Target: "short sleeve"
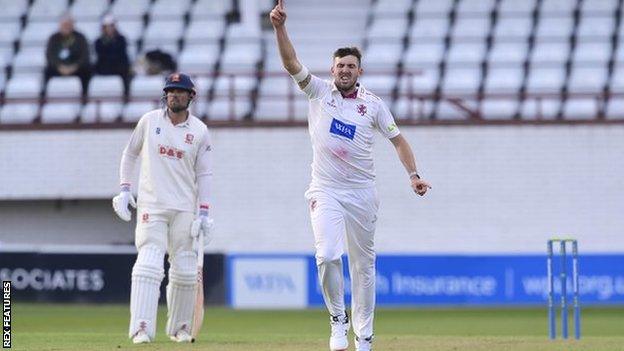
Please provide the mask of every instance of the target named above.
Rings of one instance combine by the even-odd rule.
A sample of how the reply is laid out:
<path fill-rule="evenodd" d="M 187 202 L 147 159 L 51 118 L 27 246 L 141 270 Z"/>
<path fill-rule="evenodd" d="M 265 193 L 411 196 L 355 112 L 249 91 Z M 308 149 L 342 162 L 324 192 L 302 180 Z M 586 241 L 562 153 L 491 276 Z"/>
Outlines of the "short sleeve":
<path fill-rule="evenodd" d="M 394 118 L 391 113 L 386 104 L 382 101 L 380 101 L 380 104 L 376 118 L 376 125 L 378 129 L 386 138 L 390 139 L 395 137 L 399 135 L 400 133 L 399 129 L 396 124 Z"/>
<path fill-rule="evenodd" d="M 308 97 L 310 99 L 314 99 L 323 96 L 326 91 L 331 88 L 331 84 L 327 81 L 321 79 L 314 75 L 311 75 L 310 82 L 302 90 Z"/>

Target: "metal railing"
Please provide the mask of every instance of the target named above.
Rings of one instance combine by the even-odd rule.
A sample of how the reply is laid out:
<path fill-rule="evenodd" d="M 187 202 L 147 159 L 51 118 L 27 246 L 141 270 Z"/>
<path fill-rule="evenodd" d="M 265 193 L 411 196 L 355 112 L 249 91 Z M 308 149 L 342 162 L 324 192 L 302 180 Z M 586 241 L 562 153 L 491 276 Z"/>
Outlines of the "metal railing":
<path fill-rule="evenodd" d="M 421 72 L 403 72 L 401 77 L 397 72 L 376 72 L 365 73 L 371 75 L 389 74 L 397 78 L 393 87 L 385 91 L 377 91 L 372 86 L 371 91 L 378 94 L 393 111 L 399 124 L 418 125 L 476 124 L 571 123 L 624 123 L 624 111 L 611 120 L 605 117 L 605 107 L 609 99 L 624 99 L 624 92 L 601 91 L 581 93 L 568 93 L 557 91 L 534 93 L 501 92 L 484 94 L 475 92 L 446 94 L 438 93 L 420 93 L 415 90 L 411 80 Z M 296 101 L 301 93 L 288 75 L 283 72 L 264 72 L 257 74 L 246 72 L 234 72 L 217 74 L 191 74 L 196 78 L 209 78 L 211 85 L 199 94 L 195 101 L 208 106 L 218 99 L 229 101 L 227 117 L 214 118 L 208 111 L 200 111 L 199 115 L 208 125 L 217 126 L 301 126 L 306 124 L 306 116 L 296 116 Z M 132 95 L 128 97 L 115 97 L 91 95 L 84 98 L 74 97 L 49 97 L 41 95 L 36 97 L 10 97 L 0 96 L 0 105 L 16 103 L 31 103 L 41 106 L 49 102 L 73 102 L 83 105 L 92 102 L 96 105 L 96 119 L 92 122 L 84 122 L 79 116 L 75 123 L 55 125 L 40 123 L 40 114 L 34 123 L 22 124 L 3 124 L 0 119 L 0 129 L 93 128 L 116 128 L 129 127 L 141 116 L 135 116 L 131 119 L 123 119 L 121 115 L 113 122 L 103 122 L 101 118 L 102 104 L 112 102 L 123 104 L 130 102 L 151 102 L 155 105 L 161 104 L 161 96 Z M 544 101 L 572 101 L 577 99 L 590 100 L 595 101 L 595 111 L 593 118 L 580 119 L 573 116 L 565 116 L 560 113 L 553 117 L 546 118 L 544 111 Z M 523 116 L 516 113 L 505 118 L 491 119 L 489 115 L 484 115 L 480 107 L 484 101 L 507 101 L 518 104 L 518 113 L 522 103 L 535 103 L 535 112 L 530 116 Z M 260 121 L 254 120 L 254 107 L 260 99 L 275 101 L 286 101 L 286 118 L 264 119 Z M 258 90 L 263 79 L 276 77 L 287 81 L 287 91 L 266 92 Z M 436 111 L 441 103 L 447 103 L 461 116 L 450 119 Z M 244 117 L 237 109 L 236 100 L 243 98 L 251 104 L 251 110 Z M 252 78 L 253 83 L 251 87 L 242 89 L 237 86 L 236 78 Z M 397 110 L 397 104 L 399 100 L 407 101 L 406 113 Z M 224 78 L 227 82 L 227 89 L 218 89 L 216 81 Z M 320 77 L 330 78 L 328 73 L 319 73 Z M 400 84 L 405 84 L 408 89 L 401 89 Z"/>

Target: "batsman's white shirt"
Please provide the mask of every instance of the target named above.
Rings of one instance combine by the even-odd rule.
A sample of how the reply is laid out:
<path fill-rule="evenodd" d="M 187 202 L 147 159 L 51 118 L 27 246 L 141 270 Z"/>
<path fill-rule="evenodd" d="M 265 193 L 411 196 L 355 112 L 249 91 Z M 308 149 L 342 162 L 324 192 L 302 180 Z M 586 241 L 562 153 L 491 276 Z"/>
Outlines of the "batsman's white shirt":
<path fill-rule="evenodd" d="M 387 138 L 396 137 L 400 132 L 396 125 L 393 117 L 385 103 L 378 97 L 359 84 L 356 98 L 344 98 L 333 82 L 324 80 L 312 75 L 309 84 L 303 89 L 310 101 L 309 105 L 308 126 L 313 148 L 312 179 L 312 186 L 339 188 L 363 188 L 375 186 L 375 172 L 373 160 L 373 154 L 374 134 L 376 129 Z"/>
<path fill-rule="evenodd" d="M 137 125 L 124 152 L 133 155 L 141 155 L 141 168 L 138 191 L 138 207 L 143 208 L 195 212 L 197 205 L 197 185 L 196 178 L 209 170 L 205 166 L 206 162 L 203 162 L 211 150 L 210 137 L 206 125 L 196 117 L 190 114 L 185 122 L 173 125 L 164 108 L 149 112 L 142 116 Z"/>

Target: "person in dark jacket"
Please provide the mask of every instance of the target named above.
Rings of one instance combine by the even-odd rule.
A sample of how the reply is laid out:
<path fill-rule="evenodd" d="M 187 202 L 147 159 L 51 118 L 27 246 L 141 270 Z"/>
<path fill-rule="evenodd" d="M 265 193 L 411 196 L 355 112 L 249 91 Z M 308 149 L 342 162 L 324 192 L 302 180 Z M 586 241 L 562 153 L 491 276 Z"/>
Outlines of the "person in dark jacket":
<path fill-rule="evenodd" d="M 128 94 L 130 75 L 130 64 L 127 52 L 127 42 L 125 37 L 117 31 L 115 20 L 111 15 L 106 15 L 102 21 L 102 33 L 95 43 L 95 49 L 97 57 L 95 67 L 95 74 L 102 75 L 119 75 L 123 79 L 124 85 L 124 90 L 126 95 Z"/>
<path fill-rule="evenodd" d="M 77 76 L 81 79 L 83 96 L 87 95 L 88 84 L 91 74 L 91 69 L 89 59 L 89 46 L 84 35 L 74 29 L 74 24 L 73 19 L 69 16 L 64 16 L 60 22 L 60 28 L 58 32 L 53 34 L 48 40 L 46 51 L 47 66 L 45 67 L 44 78 L 46 83 L 52 76 Z"/>

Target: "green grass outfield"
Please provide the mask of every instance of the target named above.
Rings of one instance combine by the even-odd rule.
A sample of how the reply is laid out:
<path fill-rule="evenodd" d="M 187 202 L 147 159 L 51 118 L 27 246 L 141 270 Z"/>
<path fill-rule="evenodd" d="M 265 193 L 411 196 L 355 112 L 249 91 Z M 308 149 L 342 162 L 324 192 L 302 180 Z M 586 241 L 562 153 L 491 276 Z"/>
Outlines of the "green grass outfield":
<path fill-rule="evenodd" d="M 127 337 L 128 307 L 124 305 L 33 304 L 15 303 L 12 312 L 13 350 L 242 350 L 250 351 L 281 350 L 298 351 L 327 350 L 327 344 L 329 327 L 327 314 L 321 310 L 289 311 L 239 311 L 222 308 L 206 308 L 206 317 L 200 338 L 196 343 L 179 345 L 168 340 L 164 334 L 165 308 L 160 307 L 156 342 L 148 345 L 133 345 Z M 547 340 L 547 321 L 545 308 L 455 308 L 435 309 L 429 308 L 379 309 L 376 315 L 375 330 L 376 334 L 375 351 L 392 350 L 410 351 L 415 350 L 528 350 L 534 351 L 541 350 L 624 350 L 624 308 L 584 308 L 582 318 L 583 340 L 553 341 Z M 354 349 L 351 341 L 350 351 Z"/>

